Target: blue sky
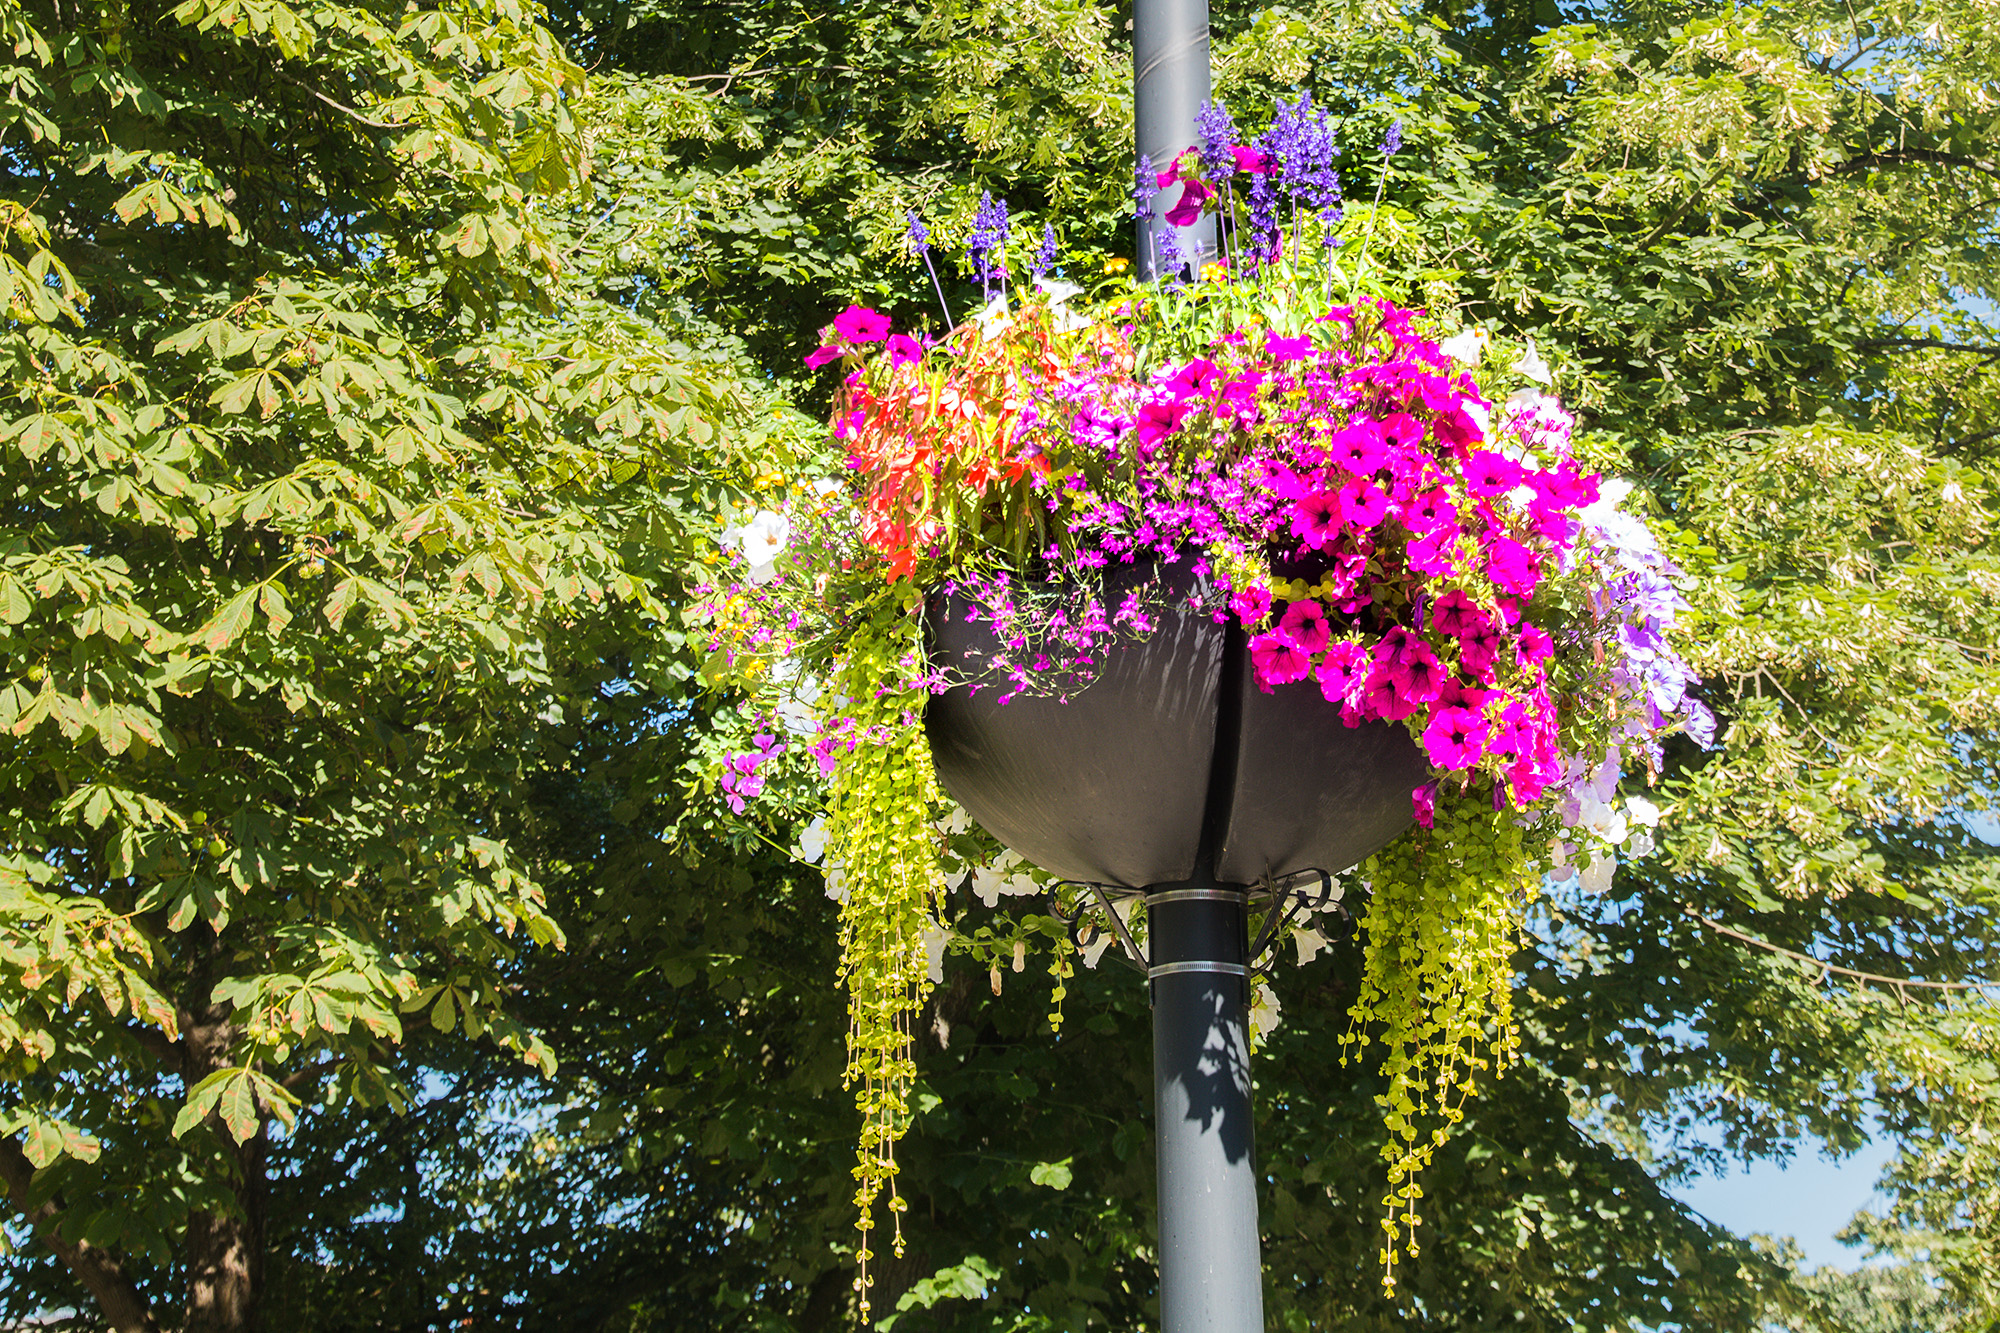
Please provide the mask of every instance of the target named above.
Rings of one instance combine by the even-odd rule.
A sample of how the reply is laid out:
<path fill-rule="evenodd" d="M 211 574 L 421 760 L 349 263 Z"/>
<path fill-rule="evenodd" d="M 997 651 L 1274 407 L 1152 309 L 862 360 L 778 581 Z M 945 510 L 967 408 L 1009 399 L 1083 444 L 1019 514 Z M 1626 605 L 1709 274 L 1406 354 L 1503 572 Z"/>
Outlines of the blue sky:
<path fill-rule="evenodd" d="M 1701 1177 L 1669 1191 L 1710 1219 L 1744 1236 L 1757 1233 L 1791 1236 L 1804 1249 L 1806 1269 L 1828 1265 L 1845 1270 L 1861 1266 L 1865 1251 L 1845 1247 L 1833 1237 L 1873 1197 L 1876 1179 L 1893 1154 L 1893 1145 L 1879 1141 L 1837 1164 L 1818 1150 L 1818 1141 L 1807 1141 L 1787 1164 L 1760 1162 L 1747 1169 L 1735 1165 L 1718 1176 Z"/>

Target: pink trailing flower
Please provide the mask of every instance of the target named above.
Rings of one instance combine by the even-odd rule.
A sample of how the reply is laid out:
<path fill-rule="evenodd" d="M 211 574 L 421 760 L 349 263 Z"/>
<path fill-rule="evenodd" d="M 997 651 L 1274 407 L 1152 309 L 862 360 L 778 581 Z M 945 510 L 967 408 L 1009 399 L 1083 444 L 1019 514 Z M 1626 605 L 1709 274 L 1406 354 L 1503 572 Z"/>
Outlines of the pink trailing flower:
<path fill-rule="evenodd" d="M 897 368 L 921 363 L 924 356 L 924 349 L 916 339 L 904 334 L 896 334 L 888 338 L 886 346 L 893 366 Z"/>
<path fill-rule="evenodd" d="M 837 359 L 844 354 L 839 346 L 829 343 L 816 348 L 804 358 L 804 364 L 809 369 L 816 369 Z"/>
<path fill-rule="evenodd" d="M 1463 591 L 1453 590 L 1436 600 L 1431 609 L 1432 623 L 1439 632 L 1454 637 L 1462 637 L 1489 624 L 1488 618 Z"/>
<path fill-rule="evenodd" d="M 1319 668 L 1319 678 L 1324 696 L 1330 703 L 1351 704 L 1359 695 L 1367 676 L 1370 663 L 1367 650 L 1355 640 L 1341 640 L 1329 646 Z"/>
<path fill-rule="evenodd" d="M 1388 499 L 1377 486 L 1357 478 L 1346 483 L 1338 493 L 1337 502 L 1343 521 L 1356 528 L 1369 529 L 1379 525 L 1388 515 Z"/>
<path fill-rule="evenodd" d="M 1426 829 L 1434 828 L 1437 784 L 1433 781 L 1413 788 L 1411 794 L 1413 816 L 1417 824 Z"/>

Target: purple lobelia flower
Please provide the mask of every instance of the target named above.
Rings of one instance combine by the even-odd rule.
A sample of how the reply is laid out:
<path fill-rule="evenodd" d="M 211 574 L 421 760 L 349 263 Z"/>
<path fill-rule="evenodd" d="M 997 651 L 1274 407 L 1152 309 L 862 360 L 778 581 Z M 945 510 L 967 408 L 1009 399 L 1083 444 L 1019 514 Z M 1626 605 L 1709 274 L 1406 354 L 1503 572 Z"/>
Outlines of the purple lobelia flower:
<path fill-rule="evenodd" d="M 1005 279 L 1005 266 L 996 257 L 1007 241 L 1009 233 L 1007 206 L 1003 200 L 995 200 L 989 192 L 983 192 L 974 216 L 972 228 L 967 240 L 967 251 L 973 265 L 974 275 L 981 283 L 983 295 L 990 298 L 995 281 Z"/>
<path fill-rule="evenodd" d="M 1031 257 L 1030 266 L 1033 276 L 1039 279 L 1047 276 L 1056 264 L 1058 250 L 1057 241 L 1051 224 L 1045 223 L 1043 238 Z"/>
<path fill-rule="evenodd" d="M 1236 145 L 1237 129 L 1230 114 L 1220 101 L 1203 102 L 1195 118 L 1196 131 L 1201 141 L 1201 163 L 1204 174 L 1212 184 L 1219 184 L 1229 178 L 1236 170 L 1237 162 L 1232 150 Z"/>
<path fill-rule="evenodd" d="M 1130 196 L 1134 203 L 1133 221 L 1144 223 L 1151 217 L 1153 199 L 1158 191 L 1157 176 L 1149 155 L 1141 154 L 1137 162 L 1135 186 Z"/>

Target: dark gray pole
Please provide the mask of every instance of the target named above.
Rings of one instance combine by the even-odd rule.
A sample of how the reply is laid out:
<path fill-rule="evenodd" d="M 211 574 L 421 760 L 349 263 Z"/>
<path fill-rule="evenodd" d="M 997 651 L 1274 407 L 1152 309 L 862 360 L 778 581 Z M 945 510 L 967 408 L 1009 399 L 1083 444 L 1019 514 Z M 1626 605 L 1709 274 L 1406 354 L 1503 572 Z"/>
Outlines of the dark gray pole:
<path fill-rule="evenodd" d="M 1163 1333 L 1263 1333 L 1262 1274 L 1254 1157 L 1254 1125 L 1247 1022 L 1249 993 L 1246 885 L 1218 883 L 1212 872 L 1236 781 L 1247 644 L 1243 631 L 1232 626 L 1224 637 L 1213 762 L 1195 872 L 1187 882 L 1155 884 L 1146 889 L 1149 978 L 1153 1007 L 1160 1282 Z"/>
<path fill-rule="evenodd" d="M 1264 1328 L 1247 1021 L 1246 895 L 1242 886 L 1222 886 L 1200 870 L 1191 882 L 1149 887 L 1146 900 L 1153 1008 L 1162 1327 L 1165 1333 L 1261 1333 Z"/>
<path fill-rule="evenodd" d="M 1211 91 L 1207 0 L 1134 0 L 1133 31 L 1136 151 L 1150 160 L 1156 171 L 1165 171 L 1184 150 L 1196 143 L 1194 116 Z M 1142 278 L 1154 278 L 1162 233 L 1172 233 L 1181 251 L 1197 263 L 1216 254 L 1214 219 L 1210 217 L 1188 228 L 1172 228 L 1163 215 L 1182 195 L 1178 184 L 1154 197 L 1152 218 L 1138 227 L 1136 265 Z"/>

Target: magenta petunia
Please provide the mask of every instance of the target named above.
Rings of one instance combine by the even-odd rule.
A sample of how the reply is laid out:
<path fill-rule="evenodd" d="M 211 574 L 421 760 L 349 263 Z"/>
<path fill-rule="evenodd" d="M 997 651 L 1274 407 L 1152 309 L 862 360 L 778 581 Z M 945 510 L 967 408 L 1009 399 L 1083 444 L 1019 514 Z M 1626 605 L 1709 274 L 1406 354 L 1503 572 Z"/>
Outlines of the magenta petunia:
<path fill-rule="evenodd" d="M 837 359 L 843 354 L 841 348 L 832 344 L 822 344 L 804 358 L 804 365 L 810 369 L 816 369 Z"/>
<path fill-rule="evenodd" d="M 1529 669 L 1553 657 L 1554 651 L 1552 640 L 1544 630 L 1531 624 L 1524 624 L 1520 629 L 1517 647 L 1518 661 L 1522 668 Z"/>
<path fill-rule="evenodd" d="M 1448 771 L 1464 771 L 1473 768 L 1485 754 L 1490 727 L 1480 713 L 1468 708 L 1444 707 L 1434 713 L 1422 736 L 1422 745 L 1433 766 Z"/>
<path fill-rule="evenodd" d="M 1488 621 L 1460 639 L 1460 661 L 1462 668 L 1482 682 L 1492 682 L 1503 644 L 1500 632 Z"/>
<path fill-rule="evenodd" d="M 1418 536 L 1456 531 L 1457 509 L 1451 502 L 1448 491 L 1437 486 L 1413 497 L 1403 508 L 1402 520 Z"/>
<path fill-rule="evenodd" d="M 1363 418 L 1351 423 L 1333 436 L 1328 445 L 1330 460 L 1359 477 L 1372 476 L 1388 463 L 1389 455 L 1383 444 L 1379 423 Z"/>
<path fill-rule="evenodd" d="M 1327 646 L 1331 636 L 1331 629 L 1322 606 L 1315 600 L 1301 600 L 1290 605 L 1280 620 L 1278 629 L 1289 635 L 1306 653 L 1318 653 Z"/>
<path fill-rule="evenodd" d="M 1403 696 L 1390 672 L 1391 668 L 1379 662 L 1374 666 L 1362 688 L 1358 701 L 1359 709 L 1363 717 L 1395 721 L 1408 717 L 1419 705 Z"/>
<path fill-rule="evenodd" d="M 1317 491 L 1299 500 L 1293 511 L 1292 532 L 1304 543 L 1322 549 L 1333 541 L 1340 531 L 1343 520 L 1342 510 L 1333 492 Z"/>
<path fill-rule="evenodd" d="M 1346 483 L 1337 494 L 1337 501 L 1343 520 L 1354 527 L 1366 529 L 1375 527 L 1387 517 L 1388 499 L 1381 489 L 1367 481 L 1357 478 Z"/>
<path fill-rule="evenodd" d="M 1319 667 L 1319 678 L 1324 696 L 1329 702 L 1345 704 L 1352 702 L 1359 694 L 1364 685 L 1370 665 L 1367 652 L 1360 643 L 1352 640 L 1342 640 L 1329 645 Z"/>
<path fill-rule="evenodd" d="M 1287 633 L 1272 631 L 1253 636 L 1249 642 L 1255 677 L 1261 690 L 1270 694 L 1272 686 L 1304 680 L 1311 672 L 1311 664 L 1306 653 Z"/>
<path fill-rule="evenodd" d="M 1473 452 L 1465 467 L 1465 477 L 1468 489 L 1473 495 L 1484 496 L 1504 494 L 1522 483 L 1525 473 L 1519 463 L 1491 451 L 1481 450 Z"/>
<path fill-rule="evenodd" d="M 1429 829 L 1434 828 L 1436 800 L 1436 783 L 1427 783 L 1411 789 L 1412 811 L 1415 822 L 1424 828 Z"/>
<path fill-rule="evenodd" d="M 1247 174 L 1259 175 L 1268 174 L 1271 169 L 1268 157 L 1262 152 L 1244 145 L 1232 145 L 1229 150 L 1234 160 L 1236 169 Z"/>
<path fill-rule="evenodd" d="M 1503 590 L 1523 596 L 1531 595 L 1542 577 L 1537 558 L 1527 547 L 1512 539 L 1503 537 L 1495 540 L 1488 550 L 1487 570 L 1494 583 Z"/>
<path fill-rule="evenodd" d="M 1262 623 L 1269 613 L 1272 605 L 1272 595 L 1263 583 L 1259 582 L 1235 591 L 1231 598 L 1231 608 L 1244 627 L 1254 627 Z"/>
<path fill-rule="evenodd" d="M 891 324 L 889 317 L 876 311 L 856 305 L 851 305 L 835 317 L 833 328 L 837 335 L 851 343 L 869 343 L 881 341 L 889 335 Z"/>
<path fill-rule="evenodd" d="M 1282 337 L 1274 333 L 1267 333 L 1265 341 L 1265 353 L 1277 361 L 1293 361 L 1307 359 L 1313 355 L 1312 341 L 1309 334 L 1295 337 Z"/>
<path fill-rule="evenodd" d="M 1166 221 L 1176 227 L 1189 227 L 1201 218 L 1205 201 L 1214 196 L 1214 191 L 1200 181 L 1190 179 L 1185 182 L 1181 198 L 1164 215 Z"/>
<path fill-rule="evenodd" d="M 1463 591 L 1453 590 L 1436 600 L 1431 610 L 1433 624 L 1438 631 L 1454 637 L 1461 637 L 1489 624 L 1488 618 Z"/>
<path fill-rule="evenodd" d="M 922 363 L 924 355 L 924 348 L 916 339 L 904 334 L 895 334 L 888 338 L 886 346 L 893 366 L 898 367 Z"/>
<path fill-rule="evenodd" d="M 1450 576 L 1458 572 L 1458 564 L 1453 555 L 1457 533 L 1455 529 L 1431 533 L 1409 543 L 1405 559 L 1411 569 L 1418 573 L 1435 576 Z"/>

